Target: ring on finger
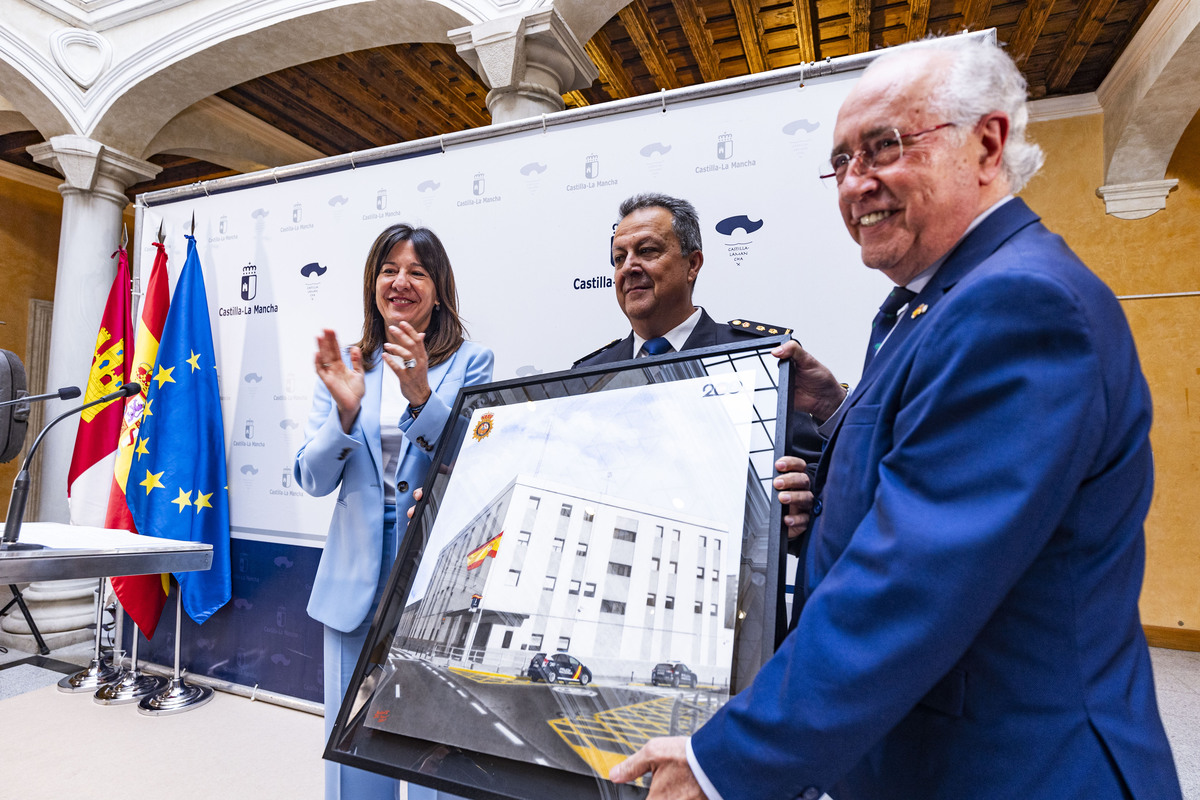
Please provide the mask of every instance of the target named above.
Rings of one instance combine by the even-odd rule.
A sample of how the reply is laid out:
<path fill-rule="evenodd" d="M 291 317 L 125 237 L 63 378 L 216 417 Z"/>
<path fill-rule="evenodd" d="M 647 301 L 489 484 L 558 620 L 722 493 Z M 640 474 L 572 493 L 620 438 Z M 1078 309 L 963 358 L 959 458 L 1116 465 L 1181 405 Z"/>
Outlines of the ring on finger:
<path fill-rule="evenodd" d="M 402 364 L 404 369 L 411 369 L 417 367 L 417 360 L 409 358 L 403 361 Z"/>

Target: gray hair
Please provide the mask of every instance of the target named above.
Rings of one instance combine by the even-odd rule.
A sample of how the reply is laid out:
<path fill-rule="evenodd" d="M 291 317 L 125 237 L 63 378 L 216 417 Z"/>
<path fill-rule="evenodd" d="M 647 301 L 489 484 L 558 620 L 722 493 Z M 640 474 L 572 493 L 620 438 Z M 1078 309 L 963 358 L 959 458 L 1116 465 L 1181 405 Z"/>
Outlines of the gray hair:
<path fill-rule="evenodd" d="M 685 257 L 702 250 L 701 230 L 697 211 L 691 202 L 660 193 L 642 193 L 633 196 L 622 202 L 618 208 L 620 220 L 637 210 L 658 207 L 668 210 L 672 215 L 672 224 L 673 230 L 681 246 L 682 253 Z"/>
<path fill-rule="evenodd" d="M 1027 83 L 1013 61 L 1001 47 L 987 39 L 951 36 L 939 38 L 931 38 L 886 50 L 869 66 L 868 70 L 895 58 L 917 53 L 943 53 L 951 57 L 951 65 L 940 85 L 929 99 L 930 107 L 950 121 L 964 127 L 972 126 L 986 114 L 997 111 L 1007 114 L 1010 124 L 1008 139 L 1002 157 L 1001 165 L 1014 193 L 1020 191 L 1043 164 L 1044 158 L 1041 148 L 1026 139 L 1028 112 L 1026 104 Z"/>

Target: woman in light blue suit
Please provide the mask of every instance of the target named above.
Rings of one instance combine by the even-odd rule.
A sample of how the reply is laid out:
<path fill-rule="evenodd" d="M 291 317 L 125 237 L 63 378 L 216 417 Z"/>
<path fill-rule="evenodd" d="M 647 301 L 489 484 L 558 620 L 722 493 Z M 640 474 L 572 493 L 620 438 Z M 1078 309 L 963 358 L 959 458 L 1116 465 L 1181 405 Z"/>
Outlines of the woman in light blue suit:
<path fill-rule="evenodd" d="M 296 457 L 295 476 L 307 493 L 320 497 L 338 490 L 338 498 L 308 604 L 308 614 L 324 624 L 325 734 L 328 738 L 397 552 L 403 529 L 396 524 L 413 504 L 412 492 L 421 486 L 459 387 L 490 381 L 494 357 L 489 349 L 464 340 L 452 268 L 442 244 L 431 231 L 399 223 L 384 230 L 372 245 L 363 274 L 364 321 L 362 339 L 342 353 L 333 330 L 322 331 L 315 360 L 318 379 L 304 443 Z M 392 800 L 397 794 L 397 781 L 327 761 L 326 800 Z"/>

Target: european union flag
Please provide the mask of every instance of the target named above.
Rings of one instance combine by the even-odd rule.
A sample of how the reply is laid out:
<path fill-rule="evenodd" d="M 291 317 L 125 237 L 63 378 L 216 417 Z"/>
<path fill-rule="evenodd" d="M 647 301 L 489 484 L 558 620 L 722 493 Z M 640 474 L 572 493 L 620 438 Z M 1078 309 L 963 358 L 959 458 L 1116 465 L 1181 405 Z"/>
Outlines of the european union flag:
<path fill-rule="evenodd" d="M 187 236 L 187 257 L 166 318 L 127 486 L 128 504 L 139 533 L 213 545 L 213 563 L 208 571 L 177 573 L 184 609 L 195 622 L 202 623 L 231 598 L 228 494 L 223 429 L 214 348 L 203 276 L 193 236 Z"/>

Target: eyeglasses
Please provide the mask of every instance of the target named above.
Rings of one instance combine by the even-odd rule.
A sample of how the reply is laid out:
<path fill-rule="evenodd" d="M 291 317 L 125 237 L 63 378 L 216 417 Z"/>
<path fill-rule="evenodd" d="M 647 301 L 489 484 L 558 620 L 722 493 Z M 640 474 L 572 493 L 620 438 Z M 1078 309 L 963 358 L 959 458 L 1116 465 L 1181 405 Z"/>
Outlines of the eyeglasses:
<path fill-rule="evenodd" d="M 924 130 L 903 134 L 894 128 L 865 141 L 860 149 L 852 153 L 836 153 L 823 165 L 819 176 L 822 180 L 835 179 L 838 185 L 842 183 L 853 161 L 857 160 L 859 165 L 859 174 L 888 166 L 898 161 L 903 155 L 905 142 L 911 143 L 916 138 L 956 124 L 952 122 L 946 122 Z"/>

